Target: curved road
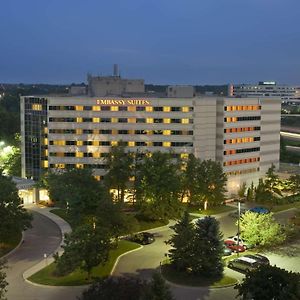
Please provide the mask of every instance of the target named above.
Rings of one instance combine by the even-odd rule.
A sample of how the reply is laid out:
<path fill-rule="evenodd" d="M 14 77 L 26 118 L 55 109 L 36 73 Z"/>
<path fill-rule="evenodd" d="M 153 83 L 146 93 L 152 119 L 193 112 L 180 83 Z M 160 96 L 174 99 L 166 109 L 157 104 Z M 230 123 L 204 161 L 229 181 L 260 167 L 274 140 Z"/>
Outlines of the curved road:
<path fill-rule="evenodd" d="M 7 272 L 7 281 L 9 282 L 7 298 L 10 300 L 57 300 L 61 299 L 68 300 L 75 300 L 77 296 L 81 294 L 82 287 L 75 288 L 65 287 L 55 287 L 39 286 L 33 285 L 25 281 L 22 276 L 25 271 L 42 260 L 45 253 L 48 255 L 57 249 L 61 241 L 61 234 L 60 230 L 56 224 L 48 218 L 36 212 L 31 211 L 34 217 L 32 224 L 33 228 L 24 232 L 24 243 L 13 253 L 6 257 L 8 267 Z"/>
<path fill-rule="evenodd" d="M 44 253 L 50 254 L 57 249 L 61 241 L 61 233 L 57 225 L 48 218 L 36 212 L 32 212 L 34 216 L 33 224 L 33 228 L 25 232 L 24 238 L 25 242 L 13 253 L 7 257 L 9 269 L 7 271 L 7 277 L 9 284 L 7 296 L 9 300 L 75 300 L 81 293 L 84 287 L 57 287 L 37 286 L 27 283 L 23 278 L 23 273 L 34 265 L 43 260 Z M 156 236 L 156 242 L 150 245 L 145 246 L 140 250 L 132 252 L 120 258 L 119 262 L 114 271 L 114 275 L 124 276 L 129 275 L 135 275 L 145 279 L 149 279 L 155 269 L 159 270 L 160 263 L 164 258 L 164 253 L 167 253 L 169 247 L 163 242 L 170 238 L 172 231 L 167 225 L 163 227 L 151 230 Z M 204 300 L 235 299 L 236 291 L 232 288 L 226 288 L 210 290 L 207 288 L 189 288 L 181 287 L 171 284 L 172 291 L 177 300 Z M 300 249 L 297 244 L 288 258 L 284 249 L 278 253 L 268 255 L 272 264 L 276 264 L 277 266 L 299 272 L 298 260 L 300 255 Z M 218 215 L 221 227 L 225 237 L 236 233 L 235 220 L 226 213 Z M 293 209 L 288 211 L 277 213 L 276 217 L 280 222 L 284 223 L 288 217 L 294 214 Z M 226 273 L 230 276 L 242 279 L 243 275 L 232 270 L 226 268 Z M 284 253 L 284 260 L 281 258 Z"/>

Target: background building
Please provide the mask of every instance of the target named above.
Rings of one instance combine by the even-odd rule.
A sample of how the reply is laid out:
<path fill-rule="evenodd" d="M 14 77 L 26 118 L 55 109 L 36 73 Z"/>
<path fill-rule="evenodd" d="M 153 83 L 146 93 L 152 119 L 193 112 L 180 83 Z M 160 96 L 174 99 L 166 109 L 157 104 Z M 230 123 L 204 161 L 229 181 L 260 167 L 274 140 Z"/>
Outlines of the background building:
<path fill-rule="evenodd" d="M 300 87 L 298 86 L 279 85 L 273 81 L 264 81 L 257 84 L 230 84 L 228 87 L 228 96 L 233 97 L 274 97 L 284 99 L 282 100 L 289 99 L 300 99 Z"/>

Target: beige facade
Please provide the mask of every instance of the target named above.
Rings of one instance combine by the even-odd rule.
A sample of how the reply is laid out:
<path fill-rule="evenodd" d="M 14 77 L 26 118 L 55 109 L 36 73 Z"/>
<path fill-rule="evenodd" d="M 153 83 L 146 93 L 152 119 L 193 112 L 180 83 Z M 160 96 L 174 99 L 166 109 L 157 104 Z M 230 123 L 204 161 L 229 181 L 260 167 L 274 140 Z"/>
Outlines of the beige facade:
<path fill-rule="evenodd" d="M 39 172 L 33 172 L 37 164 L 32 162 L 28 153 L 34 132 L 41 134 L 37 140 L 40 144 L 40 168 L 62 168 L 72 167 L 93 169 L 95 176 L 100 179 L 106 174 L 106 158 L 112 145 L 116 145 L 121 141 L 125 143 L 127 151 L 151 151 L 171 152 L 178 157 L 186 157 L 192 153 L 199 158 L 219 161 L 223 166 L 225 172 L 228 176 L 228 193 L 235 193 L 244 181 L 249 185 L 252 181 L 256 183 L 265 173 L 273 162 L 277 168 L 279 161 L 280 103 L 280 99 L 236 98 L 218 98 L 214 97 L 192 98 L 165 98 L 69 97 L 44 97 L 41 106 L 36 106 L 35 101 L 41 103 L 41 99 L 26 96 L 21 98 L 24 115 L 32 116 L 35 108 L 44 110 L 36 112 L 47 119 L 40 120 L 40 126 L 45 126 L 39 131 L 27 133 L 26 129 L 31 121 L 23 115 L 22 132 L 24 136 L 22 143 L 22 159 L 23 173 L 26 177 Z"/>

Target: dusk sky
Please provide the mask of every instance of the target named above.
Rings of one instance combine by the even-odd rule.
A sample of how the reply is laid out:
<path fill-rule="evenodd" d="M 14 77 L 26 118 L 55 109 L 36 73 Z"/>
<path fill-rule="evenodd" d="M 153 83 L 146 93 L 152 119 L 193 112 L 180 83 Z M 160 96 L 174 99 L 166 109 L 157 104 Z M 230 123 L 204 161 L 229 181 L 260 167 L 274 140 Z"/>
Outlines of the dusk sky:
<path fill-rule="evenodd" d="M 200 84 L 253 83 L 264 80 L 275 80 L 280 83 L 293 84 L 300 84 L 300 0 L 294 0 L 112 0 L 108 1 L 96 0 L 2 0 L 0 10 L 0 82 L 9 83 L 78 83 L 86 81 L 88 71 L 94 75 L 112 75 L 112 64 L 118 63 L 123 77 L 145 79 L 145 83 L 166 84 Z"/>

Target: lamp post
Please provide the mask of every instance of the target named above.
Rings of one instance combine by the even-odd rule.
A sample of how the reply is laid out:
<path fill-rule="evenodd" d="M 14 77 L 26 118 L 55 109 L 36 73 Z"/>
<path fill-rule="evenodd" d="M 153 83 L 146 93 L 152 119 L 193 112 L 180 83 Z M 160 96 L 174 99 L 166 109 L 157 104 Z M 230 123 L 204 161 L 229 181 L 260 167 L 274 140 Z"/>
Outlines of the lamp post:
<path fill-rule="evenodd" d="M 237 241 L 237 254 L 239 257 L 239 252 L 240 236 L 240 205 L 241 207 L 240 203 L 240 199 L 238 199 L 238 223 L 237 221 L 238 229 L 237 236 L 238 240 Z"/>

